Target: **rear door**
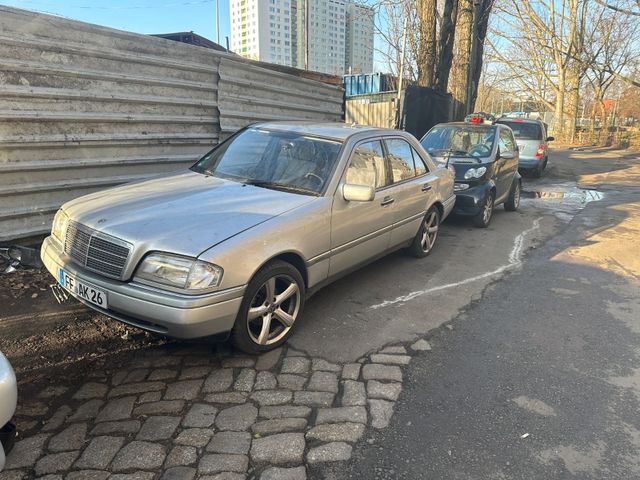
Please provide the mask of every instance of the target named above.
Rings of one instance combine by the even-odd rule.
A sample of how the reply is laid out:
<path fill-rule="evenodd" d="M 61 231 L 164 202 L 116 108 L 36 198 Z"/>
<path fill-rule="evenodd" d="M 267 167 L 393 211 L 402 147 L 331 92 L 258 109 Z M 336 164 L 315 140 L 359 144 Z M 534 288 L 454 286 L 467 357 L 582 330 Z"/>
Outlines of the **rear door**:
<path fill-rule="evenodd" d="M 388 174 L 381 139 L 364 141 L 357 144 L 351 155 L 347 169 L 336 192 L 332 208 L 331 233 L 331 256 L 329 274 L 333 275 L 358 265 L 388 249 L 393 221 L 393 201 L 389 201 L 386 189 L 391 183 Z M 376 192 L 374 200 L 370 202 L 347 202 L 342 195 L 342 187 L 345 183 L 375 186 Z"/>
<path fill-rule="evenodd" d="M 390 246 L 396 246 L 402 244 L 416 235 L 427 208 L 434 201 L 435 193 L 434 188 L 437 177 L 430 173 L 424 161 L 405 139 L 398 137 L 384 139 L 387 161 L 387 165 L 391 172 L 391 186 L 384 191 L 394 200 L 393 219 L 394 225 L 391 235 Z"/>

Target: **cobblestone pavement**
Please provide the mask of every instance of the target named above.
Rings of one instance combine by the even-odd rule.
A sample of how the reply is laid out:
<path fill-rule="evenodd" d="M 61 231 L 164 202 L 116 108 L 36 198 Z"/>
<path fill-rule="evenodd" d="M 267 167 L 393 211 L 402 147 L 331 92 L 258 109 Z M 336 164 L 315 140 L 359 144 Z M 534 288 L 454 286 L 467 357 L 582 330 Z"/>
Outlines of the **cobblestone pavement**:
<path fill-rule="evenodd" d="M 17 414 L 20 437 L 7 459 L 6 470 L 0 474 L 0 480 L 44 479 L 49 480 L 124 480 L 179 479 L 236 480 L 249 478 L 263 480 L 321 478 L 322 464 L 350 460 L 354 443 L 362 440 L 367 428 L 381 429 L 387 426 L 402 388 L 403 370 L 413 355 L 431 349 L 426 339 L 413 344 L 389 346 L 349 364 L 337 364 L 285 347 L 258 357 L 244 356 L 225 350 L 225 346 L 171 344 L 145 349 L 121 366 L 109 362 L 85 375 L 84 382 L 71 387 L 56 382 L 22 399 Z"/>

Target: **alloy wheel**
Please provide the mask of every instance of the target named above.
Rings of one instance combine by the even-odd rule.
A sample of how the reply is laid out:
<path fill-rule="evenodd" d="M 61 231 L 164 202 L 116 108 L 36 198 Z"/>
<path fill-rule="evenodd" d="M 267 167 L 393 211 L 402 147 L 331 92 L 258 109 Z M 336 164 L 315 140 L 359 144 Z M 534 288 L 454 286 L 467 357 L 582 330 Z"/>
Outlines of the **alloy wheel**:
<path fill-rule="evenodd" d="M 514 204 L 516 210 L 519 207 L 521 198 L 521 187 L 519 182 L 517 182 L 515 187 L 514 196 Z"/>
<path fill-rule="evenodd" d="M 439 225 L 439 221 L 437 213 L 433 210 L 428 217 L 424 219 L 423 226 L 423 231 L 421 240 L 421 244 L 422 248 L 425 253 L 430 251 L 433 247 L 435 243 L 438 233 Z"/>
<path fill-rule="evenodd" d="M 277 342 L 287 334 L 295 322 L 299 313 L 301 301 L 300 290 L 295 280 L 287 275 L 277 275 L 270 278 L 259 288 L 251 302 L 247 315 L 247 327 L 249 335 L 254 342 L 259 345 L 269 345 Z"/>
<path fill-rule="evenodd" d="M 490 222 L 492 214 L 494 202 L 493 195 L 489 195 L 485 203 L 483 210 L 483 220 L 486 225 Z"/>

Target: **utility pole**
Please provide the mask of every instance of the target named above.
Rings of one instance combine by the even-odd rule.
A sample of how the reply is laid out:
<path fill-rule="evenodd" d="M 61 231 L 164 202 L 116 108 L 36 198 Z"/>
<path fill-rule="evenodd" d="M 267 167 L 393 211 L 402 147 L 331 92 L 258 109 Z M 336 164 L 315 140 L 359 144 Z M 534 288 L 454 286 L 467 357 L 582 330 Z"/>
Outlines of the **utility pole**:
<path fill-rule="evenodd" d="M 304 66 L 305 70 L 309 70 L 309 0 L 304 0 Z"/>
<path fill-rule="evenodd" d="M 220 44 L 220 31 L 219 4 L 219 0 L 216 0 L 215 5 L 216 25 L 216 27 L 217 43 Z"/>
<path fill-rule="evenodd" d="M 401 125 L 403 112 L 403 106 L 401 103 L 401 97 L 403 84 L 404 72 L 405 57 L 406 45 L 406 40 L 407 24 L 408 16 L 405 16 L 403 24 L 403 30 L 402 45 L 400 62 L 399 77 L 398 82 L 397 103 L 397 107 L 398 117 L 396 120 L 396 128 L 400 129 Z"/>

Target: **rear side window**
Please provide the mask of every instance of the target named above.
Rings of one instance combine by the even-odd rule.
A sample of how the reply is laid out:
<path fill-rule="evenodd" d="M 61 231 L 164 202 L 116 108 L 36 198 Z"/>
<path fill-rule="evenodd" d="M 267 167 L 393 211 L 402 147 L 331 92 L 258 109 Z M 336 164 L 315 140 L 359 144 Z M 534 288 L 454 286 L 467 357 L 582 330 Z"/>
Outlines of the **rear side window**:
<path fill-rule="evenodd" d="M 426 164 L 422 158 L 417 152 L 416 150 L 412 148 L 412 153 L 413 155 L 415 168 L 416 176 L 419 176 L 424 174 L 428 172 L 428 168 Z"/>
<path fill-rule="evenodd" d="M 405 141 L 401 139 L 386 139 L 385 142 L 387 147 L 388 157 L 392 172 L 393 182 L 395 183 L 415 177 L 415 170 L 412 149 L 410 145 Z"/>
<path fill-rule="evenodd" d="M 354 150 L 351 161 L 346 173 L 346 183 L 353 184 L 370 186 L 376 188 L 380 188 L 387 185 L 387 173 L 382 146 L 380 141 L 373 141 L 360 144 Z"/>
<path fill-rule="evenodd" d="M 509 126 L 511 128 L 516 139 L 527 140 L 543 140 L 543 134 L 541 126 L 539 124 L 535 123 L 508 121 L 501 121 L 498 123 Z"/>

